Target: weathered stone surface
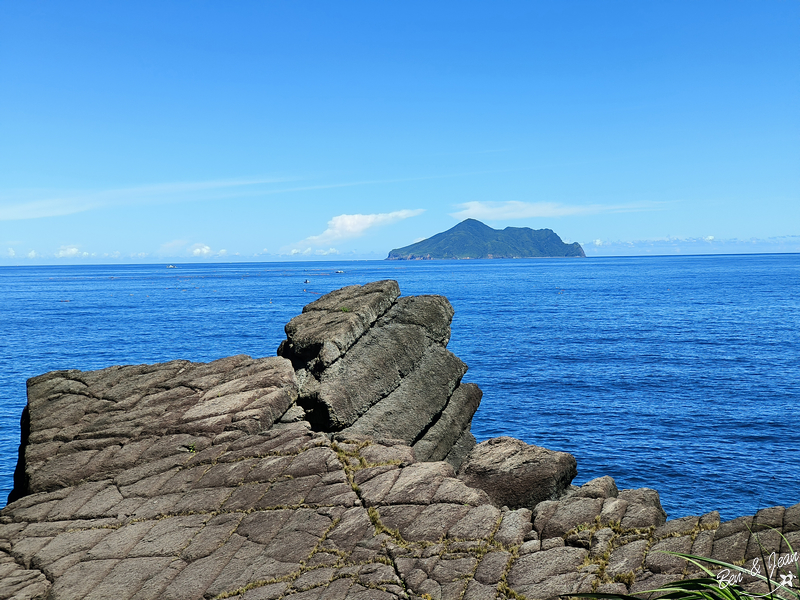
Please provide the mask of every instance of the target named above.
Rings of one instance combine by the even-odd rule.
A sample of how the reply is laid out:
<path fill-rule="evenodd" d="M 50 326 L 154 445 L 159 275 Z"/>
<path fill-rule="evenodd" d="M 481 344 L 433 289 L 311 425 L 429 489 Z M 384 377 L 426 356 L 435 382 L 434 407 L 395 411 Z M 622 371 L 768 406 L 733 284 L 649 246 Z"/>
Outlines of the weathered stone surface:
<path fill-rule="evenodd" d="M 51 586 L 51 584 L 42 572 L 38 570 L 29 570 L 17 563 L 14 558 L 5 552 L 0 551 L 0 598 L 16 598 L 30 600 L 46 598 Z"/>
<path fill-rule="evenodd" d="M 501 514 L 499 509 L 488 504 L 483 504 L 472 509 L 458 522 L 449 530 L 448 536 L 452 538 L 469 539 L 473 538 L 488 539 L 499 528 Z"/>
<path fill-rule="evenodd" d="M 415 463 L 412 448 L 392 439 L 379 444 L 369 438 L 332 440 L 310 430 L 308 422 L 295 422 L 258 433 L 208 438 L 196 450 L 173 453 L 180 434 L 152 436 L 137 456 L 148 456 L 110 478 L 82 481 L 62 489 L 28 495 L 9 505 L 0 516 L 0 590 L 6 597 L 55 598 L 171 598 L 177 600 L 225 595 L 246 598 L 401 598 L 406 593 L 442 598 L 505 598 L 497 589 L 503 579 L 513 592 L 531 598 L 546 598 L 593 589 L 610 591 L 643 590 L 681 575 L 683 565 L 660 549 L 712 553 L 716 527 L 724 534 L 717 549 L 732 542 L 743 556 L 747 547 L 747 518 L 719 526 L 717 516 L 689 517 L 638 530 L 604 527 L 595 517 L 612 502 L 622 507 L 621 515 L 647 507 L 658 522 L 658 496 L 651 490 L 625 490 L 613 499 L 609 480 L 591 483 L 558 500 L 542 502 L 535 509 L 501 510 L 489 503 L 487 492 L 467 486 L 446 462 Z M 786 511 L 762 511 L 763 522 L 786 521 Z"/>
<path fill-rule="evenodd" d="M 464 366 L 444 349 L 449 335 L 449 304 L 434 297 L 397 300 L 396 284 L 385 282 L 320 298 L 286 332 L 292 339 L 281 350 L 295 361 L 233 357 L 206 364 L 182 362 L 105 369 L 97 372 L 61 371 L 32 379 L 16 496 L 0 513 L 0 599 L 74 600 L 103 598 L 189 600 L 218 597 L 264 600 L 364 600 L 549 598 L 589 591 L 636 593 L 682 577 L 686 565 L 661 549 L 741 561 L 761 546 L 786 553 L 785 542 L 768 527 L 780 529 L 794 546 L 800 546 L 800 507 L 763 509 L 757 515 L 719 524 L 719 513 L 667 521 L 655 490 L 618 490 L 610 476 L 569 487 L 575 459 L 506 438 L 479 446 L 457 479 L 454 470 L 475 444 L 468 427 L 481 395 L 476 385 L 458 383 Z M 394 402 L 381 407 L 383 417 L 330 435 L 313 429 L 302 406 L 295 403 L 299 378 L 314 387 L 339 365 L 369 353 L 358 345 L 395 328 L 422 342 L 417 369 L 404 374 L 395 388 L 365 411 L 364 416 L 394 394 Z M 556 457 L 568 473 L 558 485 L 548 478 L 533 509 L 493 497 L 487 478 L 476 488 L 464 474 L 476 452 L 497 445 L 493 475 L 512 492 L 515 484 L 529 503 L 535 463 L 531 455 Z M 450 372 L 429 387 L 440 391 L 416 398 L 402 390 L 441 368 Z M 551 463 L 544 459 L 545 475 L 554 473 Z M 386 428 L 389 415 L 402 423 Z M 381 437 L 365 434 L 380 429 Z"/>
<path fill-rule="evenodd" d="M 649 544 L 649 540 L 638 540 L 623 546 L 612 551 L 605 571 L 608 576 L 612 577 L 629 573 L 635 573 L 642 566 L 646 550 Z"/>
<path fill-rule="evenodd" d="M 303 415 L 316 430 L 338 432 L 347 437 L 395 438 L 415 448 L 416 460 L 431 461 L 448 460 L 456 469 L 476 442 L 469 431 L 472 417 L 480 402 L 481 392 L 474 384 L 460 384 L 467 366 L 447 350 L 453 309 L 445 298 L 438 296 L 399 297 L 399 288 L 395 281 L 382 281 L 337 290 L 310 304 L 285 327 L 287 337 L 278 350 L 278 354 L 291 360 L 299 383 L 298 405 L 304 409 Z M 287 421 L 301 418 L 298 410 L 293 410 Z"/>
<path fill-rule="evenodd" d="M 579 525 L 592 523 L 602 510 L 603 498 L 583 497 L 571 497 L 559 503 L 558 508 L 548 521 L 542 532 L 542 538 L 561 537 Z"/>
<path fill-rule="evenodd" d="M 645 563 L 645 568 L 654 573 L 662 573 L 677 574 L 682 573 L 687 564 L 686 560 L 667 553 L 672 552 L 681 553 L 685 554 L 690 553 L 693 543 L 691 534 L 679 537 L 670 537 L 662 540 L 652 545 L 648 551 Z"/>
<path fill-rule="evenodd" d="M 634 594 L 656 589 L 658 589 L 664 585 L 671 582 L 683 579 L 681 575 L 677 574 L 653 574 L 645 570 L 641 575 L 633 584 L 630 588 L 630 593 Z M 652 594 L 652 597 L 658 596 L 661 594 Z"/>
<path fill-rule="evenodd" d="M 392 305 L 401 293 L 396 281 L 380 281 L 361 286 L 351 286 L 334 291 L 307 305 L 300 316 L 294 318 L 286 326 L 287 339 L 281 346 L 278 353 L 291 359 L 298 369 L 302 366 L 316 373 L 330 365 L 351 347 Z"/>
<path fill-rule="evenodd" d="M 672 520 L 668 522 L 664 525 L 657 527 L 653 533 L 655 538 L 663 538 L 672 536 L 690 534 L 698 528 L 700 519 L 695 516 L 690 516 Z"/>
<path fill-rule="evenodd" d="M 474 384 L 461 384 L 456 388 L 438 419 L 428 431 L 417 441 L 413 445 L 416 460 L 433 461 L 445 460 L 461 435 L 468 433 L 472 416 L 478 408 L 482 395 L 480 388 Z M 456 469 L 461 465 L 453 465 Z"/>
<path fill-rule="evenodd" d="M 489 584 L 496 585 L 502 578 L 512 554 L 506 551 L 495 551 L 485 555 L 478 566 L 474 576 L 477 581 L 483 584 Z"/>
<path fill-rule="evenodd" d="M 573 493 L 571 495 L 575 497 L 590 498 L 617 498 L 618 492 L 614 479 L 609 476 L 603 476 L 589 481 L 584 484 Z"/>
<path fill-rule="evenodd" d="M 211 445 L 209 437 L 228 429 L 255 433 L 269 429 L 297 398 L 297 386 L 291 364 L 282 358 L 254 359 L 241 355 L 205 364 L 176 361 L 164 364 L 109 368 L 93 372 L 57 371 L 28 380 L 28 401 L 23 418 L 22 446 L 24 454 L 19 462 L 10 501 L 35 492 L 56 490 L 84 480 L 106 479 L 142 463 L 165 458 L 165 470 L 188 461 L 192 454 Z"/>
<path fill-rule="evenodd" d="M 628 503 L 626 500 L 617 498 L 606 498 L 603 503 L 603 507 L 600 514 L 600 522 L 605 525 L 613 523 L 619 524 L 627 511 Z"/>
<path fill-rule="evenodd" d="M 627 501 L 628 505 L 625 515 L 620 524 L 626 528 L 643 528 L 663 525 L 666 521 L 667 516 L 660 503 L 658 492 L 648 488 L 641 488 L 632 490 L 623 490 L 619 492 L 618 499 Z"/>
<path fill-rule="evenodd" d="M 724 537 L 720 537 L 719 529 L 715 538 L 711 557 L 715 559 L 730 563 L 736 563 L 744 560 L 750 537 L 750 532 L 746 530 L 737 532 Z"/>
<path fill-rule="evenodd" d="M 413 444 L 445 408 L 457 384 L 466 371 L 466 366 L 456 356 L 439 346 L 432 346 L 421 359 L 417 367 L 402 380 L 399 386 L 388 395 L 372 406 L 352 425 L 341 432 L 346 435 L 355 434 L 399 438 L 409 445 Z M 445 451 L 440 453 L 445 455 L 456 439 L 452 439 Z M 418 460 L 423 458 L 416 453 Z"/>
<path fill-rule="evenodd" d="M 437 463 L 416 463 L 403 469 L 391 489 L 382 501 L 386 504 L 429 504 L 445 478 L 455 476 L 452 469 L 447 463 L 439 462 Z"/>
<path fill-rule="evenodd" d="M 526 555 L 515 562 L 508 575 L 508 581 L 512 588 L 524 590 L 529 586 L 540 583 L 556 575 L 571 573 L 577 574 L 578 566 L 582 564 L 587 554 L 586 550 L 569 547 L 560 547 L 549 550 Z M 522 591 L 527 596 L 529 592 Z"/>
<path fill-rule="evenodd" d="M 453 446 L 444 459 L 447 462 L 452 465 L 454 469 L 459 470 L 471 450 L 476 446 L 477 440 L 467 427 L 460 435 Z"/>
<path fill-rule="evenodd" d="M 800 530 L 800 502 L 786 509 L 784 515 L 783 531 L 787 533 Z"/>
<path fill-rule="evenodd" d="M 482 489 L 489 495 L 495 505 L 533 509 L 539 502 L 558 499 L 577 474 L 576 461 L 572 455 L 530 445 L 510 437 L 500 437 L 491 439 L 476 446 L 467 457 L 459 472 L 459 477 L 468 485 Z"/>
<path fill-rule="evenodd" d="M 508 511 L 503 513 L 500 525 L 493 539 L 504 546 L 509 546 L 518 545 L 522 543 L 527 533 L 531 531 L 532 527 L 530 510 L 524 508 L 513 511 Z"/>
<path fill-rule="evenodd" d="M 611 528 L 605 527 L 593 532 L 590 541 L 590 556 L 595 557 L 602 557 L 610 552 L 611 548 L 611 542 L 615 535 L 614 531 Z"/>

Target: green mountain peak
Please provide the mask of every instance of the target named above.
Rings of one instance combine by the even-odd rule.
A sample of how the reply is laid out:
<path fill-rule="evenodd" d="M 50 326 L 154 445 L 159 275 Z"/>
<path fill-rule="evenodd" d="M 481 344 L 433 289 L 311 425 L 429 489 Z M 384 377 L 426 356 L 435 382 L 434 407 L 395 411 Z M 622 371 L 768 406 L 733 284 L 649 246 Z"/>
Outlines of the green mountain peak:
<path fill-rule="evenodd" d="M 586 257 L 579 243 L 565 244 L 558 235 L 549 229 L 534 230 L 526 227 L 507 227 L 502 230 L 496 230 L 475 219 L 466 219 L 447 231 L 435 235 L 425 240 L 391 251 L 386 260 L 462 259 L 497 258 L 581 257 Z"/>

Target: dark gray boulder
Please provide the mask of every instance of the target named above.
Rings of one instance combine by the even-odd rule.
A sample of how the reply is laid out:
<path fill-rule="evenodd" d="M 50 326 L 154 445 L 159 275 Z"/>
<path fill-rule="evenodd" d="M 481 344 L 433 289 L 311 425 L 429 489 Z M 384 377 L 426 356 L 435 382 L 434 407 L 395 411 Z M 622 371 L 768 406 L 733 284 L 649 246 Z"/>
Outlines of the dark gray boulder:
<path fill-rule="evenodd" d="M 497 506 L 532 509 L 542 501 L 555 500 L 563 495 L 577 474 L 577 462 L 571 454 L 558 452 L 527 444 L 523 441 L 508 437 L 501 437 L 488 440 L 476 446 L 466 457 L 458 476 L 469 486 L 483 489 Z"/>
<path fill-rule="evenodd" d="M 292 319 L 285 327 L 287 338 L 278 349 L 278 354 L 290 359 L 297 369 L 305 369 L 318 374 L 342 356 L 374 323 L 382 315 L 392 306 L 400 294 L 399 287 L 395 281 L 380 281 L 361 286 L 350 286 L 329 293 L 304 307 L 302 314 Z"/>
<path fill-rule="evenodd" d="M 298 405 L 304 409 L 306 418 L 315 430 L 349 435 L 401 440 L 414 448 L 418 460 L 429 461 L 447 460 L 456 468 L 476 442 L 469 432 L 472 418 L 480 402 L 481 392 L 475 385 L 460 383 L 468 367 L 447 349 L 453 310 L 447 299 L 441 296 L 399 297 L 400 291 L 396 281 L 380 281 L 360 286 L 350 286 L 330 293 L 305 307 L 285 328 L 287 338 L 279 347 L 278 354 L 290 360 L 295 368 L 299 389 Z"/>

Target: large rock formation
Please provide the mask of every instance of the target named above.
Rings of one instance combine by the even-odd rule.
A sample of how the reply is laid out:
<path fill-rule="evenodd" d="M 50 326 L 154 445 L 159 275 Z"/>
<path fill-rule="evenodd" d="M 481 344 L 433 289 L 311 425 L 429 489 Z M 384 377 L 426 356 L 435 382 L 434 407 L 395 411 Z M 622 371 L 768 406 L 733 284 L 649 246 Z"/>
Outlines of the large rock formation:
<path fill-rule="evenodd" d="M 469 426 L 480 402 L 481 392 L 477 385 L 460 383 L 468 367 L 447 349 L 453 308 L 443 296 L 400 297 L 400 291 L 396 281 L 380 281 L 362 286 L 350 286 L 331 293 L 308 305 L 285 327 L 287 338 L 278 349 L 278 354 L 290 360 L 296 370 L 299 387 L 298 404 L 305 410 L 305 417 L 317 431 L 338 432 L 346 436 L 362 435 L 398 439 L 413 447 L 418 460 L 446 460 L 456 468 L 476 443 Z"/>
<path fill-rule="evenodd" d="M 449 326 L 448 305 L 438 299 L 396 300 L 390 282 L 332 294 L 289 325 L 282 353 L 293 357 L 299 376 L 288 359 L 237 356 L 205 364 L 183 362 L 110 368 L 92 372 L 60 371 L 30 379 L 18 470 L 11 501 L 0 513 L 0 599 L 57 600 L 189 600 L 233 598 L 244 600 L 424 600 L 542 599 L 588 591 L 635 593 L 694 574 L 694 567 L 660 550 L 686 552 L 749 564 L 766 548 L 780 556 L 789 550 L 775 528 L 796 548 L 800 545 L 800 505 L 773 508 L 720 525 L 718 513 L 667 521 L 655 490 L 618 490 L 612 478 L 602 477 L 578 487 L 567 485 L 575 469 L 569 458 L 505 437 L 476 446 L 457 475 L 451 463 L 430 457 L 450 455 L 453 436 L 430 437 L 435 428 L 463 430 L 464 417 L 452 417 L 447 408 L 465 386 L 457 381 L 424 433 L 409 434 L 404 412 L 395 429 L 380 429 L 383 438 L 369 437 L 356 427 L 362 418 L 398 392 L 415 371 L 422 377 L 426 355 L 441 356 Z M 361 383 L 370 383 L 365 369 L 395 364 L 384 350 L 382 361 L 369 362 L 367 348 L 355 350 L 365 338 L 380 349 L 392 343 L 380 336 L 393 329 L 418 342 L 422 358 L 397 358 L 414 366 L 398 372 L 393 389 L 375 402 L 345 389 L 332 368 L 345 357 L 343 373 L 360 376 L 354 355 L 365 359 Z M 508 473 L 522 473 L 519 495 L 507 482 Z M 499 463 L 481 476 L 476 468 L 492 457 Z M 315 425 L 306 420 L 295 399 L 303 399 Z M 387 390 L 385 373 L 373 373 Z M 531 475 L 538 463 L 545 478 Z"/>

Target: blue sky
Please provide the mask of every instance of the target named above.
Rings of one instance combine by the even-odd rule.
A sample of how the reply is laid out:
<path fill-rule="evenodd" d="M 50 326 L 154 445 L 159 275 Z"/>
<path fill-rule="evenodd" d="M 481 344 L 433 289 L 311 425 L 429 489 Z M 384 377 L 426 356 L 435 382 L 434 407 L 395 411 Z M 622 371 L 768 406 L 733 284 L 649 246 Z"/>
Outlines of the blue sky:
<path fill-rule="evenodd" d="M 373 2 L 0 2 L 0 265 L 49 263 L 384 258 L 389 250 L 428 237 L 472 216 L 494 227 L 551 228 L 565 240 L 581 242 L 588 255 L 800 251 L 800 2 L 785 0 L 723 1 Z"/>

